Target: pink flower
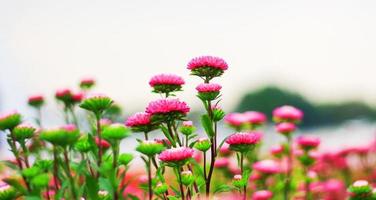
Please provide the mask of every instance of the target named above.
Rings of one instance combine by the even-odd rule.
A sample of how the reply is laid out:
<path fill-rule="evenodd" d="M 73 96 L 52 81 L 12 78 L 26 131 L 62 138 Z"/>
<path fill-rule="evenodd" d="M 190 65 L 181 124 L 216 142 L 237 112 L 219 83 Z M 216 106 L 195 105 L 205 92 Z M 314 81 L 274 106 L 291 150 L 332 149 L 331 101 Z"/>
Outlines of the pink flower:
<path fill-rule="evenodd" d="M 320 139 L 316 137 L 308 136 L 301 136 L 299 137 L 298 137 L 296 141 L 298 145 L 304 149 L 309 149 L 316 148 L 320 143 Z"/>
<path fill-rule="evenodd" d="M 153 87 L 156 85 L 179 85 L 179 86 L 184 84 L 185 82 L 182 77 L 172 74 L 161 74 L 153 76 L 149 82 L 149 85 Z"/>
<path fill-rule="evenodd" d="M 171 112 L 178 112 L 185 115 L 186 114 L 190 111 L 190 109 L 186 103 L 181 101 L 178 99 L 162 99 L 158 100 L 150 102 L 146 109 L 146 113 L 148 113 L 152 115 L 157 114 L 167 114 Z"/>
<path fill-rule="evenodd" d="M 12 111 L 7 112 L 3 113 L 0 113 L 0 120 L 3 120 L 14 115 L 19 115 L 18 111 L 14 110 Z"/>
<path fill-rule="evenodd" d="M 237 181 L 241 180 L 242 179 L 242 175 L 241 174 L 238 174 L 234 175 L 233 179 Z"/>
<path fill-rule="evenodd" d="M 364 180 L 359 180 L 355 181 L 352 185 L 354 187 L 359 187 L 368 186 L 369 185 L 368 181 Z"/>
<path fill-rule="evenodd" d="M 82 101 L 84 98 L 84 93 L 80 92 L 76 93 L 72 95 L 72 99 L 73 101 L 78 103 Z"/>
<path fill-rule="evenodd" d="M 200 84 L 196 87 L 196 90 L 201 93 L 210 92 L 219 92 L 221 90 L 222 86 L 218 84 L 214 83 L 202 83 Z"/>
<path fill-rule="evenodd" d="M 227 64 L 222 58 L 211 56 L 200 56 L 202 57 L 197 57 L 192 59 L 188 64 L 188 65 L 187 69 L 192 70 L 199 68 L 206 67 L 214 68 L 218 69 L 223 70 L 223 71 L 228 69 L 228 65 Z"/>
<path fill-rule="evenodd" d="M 267 190 L 262 190 L 254 192 L 252 196 L 252 200 L 270 200 L 272 197 L 273 196 L 272 192 L 271 192 Z"/>
<path fill-rule="evenodd" d="M 82 79 L 81 78 L 80 85 L 94 85 L 95 84 L 95 80 L 93 78 L 87 77 Z"/>
<path fill-rule="evenodd" d="M 230 113 L 226 115 L 224 119 L 226 123 L 232 126 L 240 126 L 248 122 L 248 116 L 247 116 L 242 113 Z"/>
<path fill-rule="evenodd" d="M 97 137 L 96 136 L 95 141 L 96 145 L 99 147 L 100 146 L 104 149 L 108 149 L 110 147 L 110 143 L 105 140 L 102 138 L 100 143 L 99 141 L 99 138 Z"/>
<path fill-rule="evenodd" d="M 107 126 L 112 124 L 113 123 L 110 119 L 106 118 L 102 118 L 101 120 L 100 118 L 100 125 L 103 126 Z"/>
<path fill-rule="evenodd" d="M 229 148 L 229 144 L 225 143 L 224 143 L 219 150 L 220 154 L 221 154 L 225 156 L 231 154 L 231 150 Z"/>
<path fill-rule="evenodd" d="M 183 121 L 182 126 L 188 127 L 192 127 L 193 126 L 193 122 L 191 121 Z"/>
<path fill-rule="evenodd" d="M 159 159 L 164 162 L 177 162 L 184 161 L 190 158 L 192 158 L 194 151 L 193 149 L 185 147 L 180 147 L 178 148 L 173 148 L 165 150 L 159 155 Z"/>
<path fill-rule="evenodd" d="M 143 112 L 139 112 L 129 117 L 128 118 L 125 123 L 125 125 L 129 127 L 140 126 L 149 125 L 151 122 L 151 115 L 148 113 Z"/>
<path fill-rule="evenodd" d="M 303 117 L 303 112 L 300 110 L 292 106 L 286 105 L 282 106 L 277 108 L 273 110 L 273 117 L 278 121 L 284 121 L 288 120 L 297 121 L 301 121 Z"/>
<path fill-rule="evenodd" d="M 277 124 L 275 128 L 276 128 L 276 131 L 283 134 L 287 134 L 292 132 L 295 131 L 296 127 L 294 123 L 287 122 L 284 122 Z"/>
<path fill-rule="evenodd" d="M 44 102 L 44 97 L 41 95 L 33 95 L 29 97 L 28 100 L 28 104 L 32 106 L 41 106 Z"/>
<path fill-rule="evenodd" d="M 217 168 L 224 168 L 228 166 L 230 161 L 229 160 L 228 158 L 218 158 L 215 160 L 214 167 Z"/>
<path fill-rule="evenodd" d="M 258 171 L 265 174 L 275 174 L 280 172 L 281 171 L 281 167 L 280 167 L 279 163 L 273 160 L 261 160 L 263 161 L 259 161 L 253 164 L 253 168 Z"/>
<path fill-rule="evenodd" d="M 252 111 L 247 111 L 249 112 L 245 112 L 244 115 L 245 115 L 247 119 L 248 117 L 248 122 L 252 124 L 262 124 L 266 122 L 266 118 L 265 114 L 261 113 L 262 112 Z"/>
<path fill-rule="evenodd" d="M 59 99 L 64 98 L 71 98 L 72 94 L 71 90 L 67 88 L 63 88 L 65 89 L 60 89 L 56 91 L 55 96 L 55 97 Z"/>
<path fill-rule="evenodd" d="M 272 147 L 271 146 L 270 152 L 272 155 L 277 156 L 281 155 L 284 151 L 284 149 L 283 145 L 277 145 Z"/>
<path fill-rule="evenodd" d="M 226 143 L 230 145 L 234 145 L 249 144 L 255 144 L 259 142 L 261 138 L 261 133 L 257 132 L 239 132 L 231 135 L 226 139 Z"/>
<path fill-rule="evenodd" d="M 76 126 L 73 124 L 66 124 L 68 125 L 63 125 L 61 128 L 66 131 L 70 132 L 75 131 L 77 130 Z"/>

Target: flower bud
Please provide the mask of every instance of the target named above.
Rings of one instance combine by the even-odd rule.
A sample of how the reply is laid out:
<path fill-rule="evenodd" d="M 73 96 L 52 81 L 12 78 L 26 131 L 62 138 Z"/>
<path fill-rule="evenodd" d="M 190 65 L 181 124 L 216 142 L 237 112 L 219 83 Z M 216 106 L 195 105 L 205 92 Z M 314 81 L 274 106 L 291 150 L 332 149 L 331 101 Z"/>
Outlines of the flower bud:
<path fill-rule="evenodd" d="M 137 146 L 136 150 L 141 153 L 148 156 L 153 156 L 162 152 L 165 148 L 163 144 L 158 143 L 154 141 L 143 141 Z"/>
<path fill-rule="evenodd" d="M 74 125 L 70 124 L 71 125 L 66 125 L 60 128 L 43 131 L 41 132 L 40 137 L 41 139 L 49 142 L 54 145 L 65 147 L 71 145 L 73 145 L 78 139 L 80 135 L 79 131 Z"/>
<path fill-rule="evenodd" d="M 195 148 L 200 151 L 205 152 L 210 149 L 211 145 L 211 143 L 209 139 L 207 138 L 200 138 L 200 140 L 199 138 L 195 144 L 194 143 L 194 148 Z"/>
<path fill-rule="evenodd" d="M 130 133 L 129 129 L 124 125 L 122 124 L 112 124 L 112 125 L 105 127 L 102 133 L 102 137 L 107 140 L 110 141 L 115 141 L 123 139 L 131 134 Z"/>
<path fill-rule="evenodd" d="M 121 153 L 118 159 L 118 162 L 122 165 L 127 166 L 133 159 L 133 155 L 129 153 L 123 153 L 122 155 Z"/>
<path fill-rule="evenodd" d="M 158 183 L 154 189 L 154 193 L 157 195 L 165 193 L 168 189 L 168 188 L 167 184 L 163 183 Z"/>
<path fill-rule="evenodd" d="M 297 126 L 293 123 L 289 122 L 283 122 L 276 125 L 276 131 L 284 135 L 287 135 L 295 131 L 296 127 Z"/>
<path fill-rule="evenodd" d="M 16 141 L 23 142 L 26 140 L 24 139 L 28 139 L 32 138 L 36 130 L 37 129 L 32 126 L 27 124 L 21 124 L 17 126 L 13 129 L 13 135 Z"/>
<path fill-rule="evenodd" d="M 8 200 L 15 199 L 16 199 L 17 195 L 17 192 L 15 188 L 9 185 L 5 184 L 6 185 L 0 185 L 0 199 Z"/>
<path fill-rule="evenodd" d="M 370 198 L 372 195 L 372 188 L 369 184 L 368 181 L 362 180 L 357 180 L 359 181 L 355 181 L 349 188 L 350 196 L 350 200 L 365 199 L 370 199 Z"/>
<path fill-rule="evenodd" d="M 220 121 L 221 120 L 225 117 L 225 113 L 222 109 L 217 106 L 214 106 L 212 109 L 213 116 L 213 120 L 216 122 Z"/>
<path fill-rule="evenodd" d="M 31 179 L 31 183 L 34 187 L 39 188 L 43 188 L 47 187 L 50 179 L 49 175 L 46 173 L 42 173 L 44 174 L 40 174 Z"/>
<path fill-rule="evenodd" d="M 21 123 L 21 116 L 18 112 L 14 111 L 12 112 L 11 112 L 3 114 L 0 115 L 0 130 L 2 130 L 3 131 L 8 129 L 11 130 L 19 124 Z"/>
<path fill-rule="evenodd" d="M 193 126 L 192 121 L 184 121 L 182 125 L 179 129 L 182 134 L 187 136 L 192 134 L 192 133 L 197 129 Z"/>
<path fill-rule="evenodd" d="M 232 184 L 236 187 L 238 188 L 242 188 L 246 185 L 246 181 L 244 181 L 242 175 L 238 174 L 236 175 L 234 175 Z"/>
<path fill-rule="evenodd" d="M 113 104 L 113 100 L 110 98 L 106 96 L 101 95 L 97 95 L 84 99 L 83 101 L 80 105 L 80 107 L 84 109 L 92 112 L 98 115 L 102 113 L 106 110 Z"/>
<path fill-rule="evenodd" d="M 188 186 L 192 184 L 194 182 L 195 178 L 191 171 L 187 170 L 188 171 L 183 171 L 181 174 L 181 179 L 182 183 L 186 186 Z"/>
<path fill-rule="evenodd" d="M 78 140 L 75 145 L 75 149 L 79 151 L 79 152 L 83 152 L 84 153 L 89 151 L 94 147 L 92 142 L 90 142 L 88 137 L 86 134 L 85 136 L 81 136 Z"/>

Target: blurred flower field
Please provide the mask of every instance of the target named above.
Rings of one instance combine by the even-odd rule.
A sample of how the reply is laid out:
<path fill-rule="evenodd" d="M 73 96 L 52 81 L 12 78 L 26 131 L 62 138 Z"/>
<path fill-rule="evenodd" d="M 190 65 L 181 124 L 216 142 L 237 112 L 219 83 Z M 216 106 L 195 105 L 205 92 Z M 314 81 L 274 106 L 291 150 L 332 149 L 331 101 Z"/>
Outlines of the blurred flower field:
<path fill-rule="evenodd" d="M 324 142 L 316 135 L 297 134 L 300 124 L 304 119 L 304 113 L 293 105 L 281 105 L 275 108 L 272 114 L 273 119 L 267 119 L 266 114 L 256 111 L 249 111 L 241 113 L 225 113 L 221 105 L 221 92 L 220 77 L 232 68 L 221 58 L 212 56 L 203 56 L 192 59 L 186 66 L 193 78 L 201 79 L 202 83 L 196 86 L 185 85 L 185 81 L 179 75 L 164 73 L 151 77 L 149 84 L 156 98 L 148 104 L 144 110 L 130 116 L 124 121 L 119 121 L 122 115 L 116 102 L 103 91 L 99 94 L 92 91 L 96 84 L 95 80 L 90 78 L 80 80 L 77 91 L 66 88 L 55 91 L 55 98 L 64 117 L 65 123 L 58 127 L 45 127 L 44 116 L 45 95 L 32 95 L 27 102 L 37 117 L 34 121 L 28 121 L 26 117 L 14 110 L 0 115 L 0 131 L 6 137 L 11 159 L 1 161 L 0 174 L 0 200 L 23 199 L 31 200 L 38 199 L 133 199 L 183 199 L 223 199 L 284 200 L 295 199 L 314 200 L 318 199 L 331 200 L 369 200 L 376 199 L 376 173 L 374 169 L 376 162 L 376 141 L 371 140 L 364 144 L 350 144 L 340 148 L 320 147 Z M 187 117 L 191 109 L 187 103 L 177 97 L 184 87 L 195 87 L 197 91 L 195 95 L 202 103 L 200 120 L 194 120 Z M 278 144 L 266 149 L 262 146 L 279 137 Z M 132 151 L 126 152 L 120 150 L 125 146 L 135 147 Z M 272 129 L 266 127 L 268 121 L 273 122 Z M 232 133 L 224 132 L 223 125 L 230 129 Z M 78 110 L 85 113 L 84 117 L 77 115 Z M 338 133 L 334 137 L 342 137 Z"/>

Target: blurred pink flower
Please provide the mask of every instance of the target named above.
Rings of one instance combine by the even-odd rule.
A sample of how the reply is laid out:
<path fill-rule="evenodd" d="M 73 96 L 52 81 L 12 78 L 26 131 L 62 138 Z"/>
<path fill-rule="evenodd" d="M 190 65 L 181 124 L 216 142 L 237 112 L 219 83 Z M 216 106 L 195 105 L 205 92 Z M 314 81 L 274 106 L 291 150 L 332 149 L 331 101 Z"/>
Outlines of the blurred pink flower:
<path fill-rule="evenodd" d="M 302 148 L 305 149 L 309 148 L 308 149 L 316 148 L 320 143 L 320 139 L 318 137 L 308 136 L 299 136 L 296 140 L 297 144 Z"/>
<path fill-rule="evenodd" d="M 228 167 L 230 160 L 227 158 L 218 158 L 215 160 L 214 167 L 219 168 L 223 168 Z"/>
<path fill-rule="evenodd" d="M 138 112 L 140 113 L 135 113 L 135 114 L 129 117 L 128 118 L 125 123 L 125 125 L 129 127 L 140 126 L 149 125 L 151 122 L 151 115 L 149 113 L 143 112 Z"/>
<path fill-rule="evenodd" d="M 165 150 L 159 155 L 159 159 L 164 162 L 176 162 L 183 161 L 187 159 L 192 158 L 194 151 L 193 149 L 185 147 L 179 147 L 177 148 L 173 148 Z"/>
<path fill-rule="evenodd" d="M 296 127 L 294 123 L 287 122 L 284 122 L 277 124 L 275 128 L 276 128 L 276 131 L 283 134 L 287 134 L 292 132 L 295 131 Z"/>
<path fill-rule="evenodd" d="M 196 87 L 196 89 L 197 91 L 202 93 L 207 92 L 219 92 L 221 90 L 222 86 L 218 84 L 214 83 L 202 83 L 200 84 Z"/>
<path fill-rule="evenodd" d="M 261 160 L 263 161 L 259 161 L 253 164 L 253 169 L 257 170 L 257 171 L 262 173 L 265 174 L 272 174 L 279 173 L 281 171 L 281 167 L 279 163 L 273 160 Z"/>
<path fill-rule="evenodd" d="M 240 126 L 248 122 L 249 119 L 248 116 L 247 116 L 242 113 L 230 113 L 226 115 L 224 119 L 225 123 L 226 123 L 232 126 Z"/>
<path fill-rule="evenodd" d="M 261 124 L 265 123 L 267 119 L 265 114 L 261 113 L 262 112 L 252 111 L 247 111 L 249 112 L 245 112 L 244 114 L 246 117 L 248 122 L 252 124 Z"/>
<path fill-rule="evenodd" d="M 288 120 L 297 121 L 301 121 L 303 117 L 303 112 L 300 110 L 292 106 L 286 105 L 282 106 L 277 108 L 273 110 L 273 117 L 278 121 L 282 120 L 283 121 Z"/>
<path fill-rule="evenodd" d="M 272 197 L 273 196 L 272 192 L 271 192 L 267 190 L 262 190 L 254 192 L 252 196 L 252 200 L 270 200 Z"/>
<path fill-rule="evenodd" d="M 273 155 L 278 157 L 280 155 L 284 152 L 284 148 L 283 145 L 279 145 L 281 144 L 273 146 L 272 146 L 270 150 L 270 153 Z"/>
<path fill-rule="evenodd" d="M 156 85 L 181 85 L 185 84 L 185 82 L 182 77 L 178 76 L 179 75 L 169 74 L 161 74 L 153 76 L 149 82 L 149 85 L 153 87 Z"/>
<path fill-rule="evenodd" d="M 152 115 L 157 114 L 167 114 L 171 112 L 178 112 L 184 114 L 188 113 L 190 110 L 190 109 L 186 103 L 177 99 L 161 99 L 154 101 L 150 102 L 146 109 L 146 113 L 148 113 Z"/>
<path fill-rule="evenodd" d="M 183 121 L 182 125 L 186 127 L 192 127 L 193 126 L 193 122 L 191 121 Z"/>
<path fill-rule="evenodd" d="M 218 69 L 223 70 L 223 71 L 228 69 L 228 65 L 227 64 L 222 58 L 211 56 L 200 56 L 202 57 L 197 57 L 192 59 L 188 64 L 188 65 L 187 69 L 192 70 L 203 67 L 209 67 Z"/>

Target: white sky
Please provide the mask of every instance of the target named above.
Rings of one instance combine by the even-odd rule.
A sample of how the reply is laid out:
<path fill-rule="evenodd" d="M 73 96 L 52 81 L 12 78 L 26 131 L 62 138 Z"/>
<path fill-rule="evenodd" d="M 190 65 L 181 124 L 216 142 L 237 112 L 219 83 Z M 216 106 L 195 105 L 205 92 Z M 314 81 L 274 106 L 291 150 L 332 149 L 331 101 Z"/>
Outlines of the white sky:
<path fill-rule="evenodd" d="M 280 1 L 275 0 L 243 1 L 217 0 L 213 1 L 195 0 L 184 1 L 172 0 L 161 1 L 157 0 L 81 1 L 0 0 L 0 98 L 2 106 L 0 110 L 7 110 L 17 108 L 23 110 L 26 96 L 35 93 L 52 93 L 57 87 L 74 86 L 79 78 L 87 75 L 96 77 L 99 82 L 98 90 L 112 96 L 129 110 L 134 111 L 141 109 L 150 100 L 159 97 L 149 93 L 148 79 L 154 74 L 164 72 L 178 73 L 187 80 L 186 90 L 180 97 L 195 107 L 199 103 L 194 94 L 194 88 L 199 81 L 196 77 L 189 77 L 185 66 L 192 57 L 203 55 L 214 55 L 222 57 L 229 63 L 230 68 L 221 79 L 215 80 L 223 85 L 224 97 L 223 103 L 231 109 L 239 99 L 242 92 L 265 83 L 273 82 L 295 89 L 316 100 L 336 100 L 346 98 L 361 98 L 371 103 L 376 101 L 376 1 L 372 0 L 302 0 Z"/>

